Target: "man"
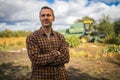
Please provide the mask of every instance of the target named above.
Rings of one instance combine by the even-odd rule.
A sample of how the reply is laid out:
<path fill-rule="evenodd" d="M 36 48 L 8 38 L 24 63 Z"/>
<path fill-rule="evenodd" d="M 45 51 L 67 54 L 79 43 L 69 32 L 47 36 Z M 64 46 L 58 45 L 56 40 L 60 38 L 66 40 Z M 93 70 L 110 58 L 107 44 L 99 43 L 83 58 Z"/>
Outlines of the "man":
<path fill-rule="evenodd" d="M 64 64 L 69 62 L 69 53 L 68 46 L 65 40 L 64 36 L 57 32 L 53 31 L 52 27 L 52 23 L 55 19 L 54 13 L 52 9 L 49 7 L 45 6 L 41 8 L 39 15 L 42 27 L 41 25 L 40 29 L 32 33 L 27 37 L 26 42 L 28 54 L 30 59 L 32 63 L 32 71 L 31 80 L 67 80 L 67 76 Z"/>

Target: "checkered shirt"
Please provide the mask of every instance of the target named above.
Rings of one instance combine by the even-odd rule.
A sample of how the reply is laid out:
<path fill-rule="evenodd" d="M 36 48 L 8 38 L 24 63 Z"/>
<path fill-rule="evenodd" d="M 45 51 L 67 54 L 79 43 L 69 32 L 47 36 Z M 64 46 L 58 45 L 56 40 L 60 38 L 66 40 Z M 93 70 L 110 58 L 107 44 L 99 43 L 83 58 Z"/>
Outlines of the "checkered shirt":
<path fill-rule="evenodd" d="M 64 64 L 69 62 L 69 54 L 68 45 L 66 41 L 65 40 L 64 36 L 59 33 L 52 30 L 52 31 L 49 38 L 48 37 L 45 33 L 43 29 L 42 30 L 42 26 L 40 29 L 32 33 L 28 36 L 27 37 L 26 41 L 27 49 L 28 54 L 30 59 L 32 63 L 32 71 L 31 80 L 67 80 L 67 74 L 65 69 L 65 65 Z M 61 54 L 59 56 L 58 52 L 58 50 Z"/>

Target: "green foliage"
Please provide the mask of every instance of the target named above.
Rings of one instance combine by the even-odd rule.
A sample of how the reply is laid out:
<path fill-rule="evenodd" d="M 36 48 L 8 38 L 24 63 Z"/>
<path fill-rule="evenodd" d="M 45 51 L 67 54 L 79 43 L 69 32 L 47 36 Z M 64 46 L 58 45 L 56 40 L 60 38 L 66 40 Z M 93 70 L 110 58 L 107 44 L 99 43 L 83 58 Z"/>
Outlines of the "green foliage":
<path fill-rule="evenodd" d="M 107 52 L 112 53 L 120 53 L 120 45 L 107 45 L 109 46 L 105 46 L 103 49 L 103 52 L 105 53 L 109 53 Z"/>
<path fill-rule="evenodd" d="M 0 32 L 0 36 L 1 38 L 12 37 L 24 37 L 28 35 L 28 34 L 32 32 L 30 31 L 12 31 L 8 29 L 4 29 L 6 30 Z"/>
<path fill-rule="evenodd" d="M 118 20 L 114 22 L 114 29 L 116 36 L 120 35 L 120 20 Z"/>
<path fill-rule="evenodd" d="M 103 42 L 113 44 L 120 44 L 120 34 L 118 37 L 114 35 L 108 35 L 104 38 Z"/>
<path fill-rule="evenodd" d="M 66 37 L 67 42 L 68 42 L 70 47 L 75 47 L 79 46 L 80 42 L 81 44 L 79 37 L 78 37 L 74 35 L 69 35 L 71 36 Z"/>
<path fill-rule="evenodd" d="M 105 33 L 105 35 L 113 35 L 114 34 L 114 30 L 113 25 L 109 20 L 109 16 L 103 16 L 103 17 L 100 21 L 100 22 L 96 27 L 98 30 Z"/>
<path fill-rule="evenodd" d="M 110 22 L 109 18 L 110 20 L 109 16 L 106 16 L 104 15 L 100 22 L 96 27 L 97 30 L 103 32 L 105 35 L 105 37 L 103 41 L 104 43 L 115 44 L 120 44 L 120 38 L 119 33 L 118 35 L 119 30 L 118 26 L 120 26 L 119 24 L 120 22 L 115 22 L 114 24 Z M 116 28 L 116 26 L 117 26 L 117 27 Z"/>
<path fill-rule="evenodd" d="M 0 51 L 4 50 L 8 50 L 9 46 L 9 44 L 8 46 L 6 42 L 4 42 L 3 45 L 0 45 Z"/>

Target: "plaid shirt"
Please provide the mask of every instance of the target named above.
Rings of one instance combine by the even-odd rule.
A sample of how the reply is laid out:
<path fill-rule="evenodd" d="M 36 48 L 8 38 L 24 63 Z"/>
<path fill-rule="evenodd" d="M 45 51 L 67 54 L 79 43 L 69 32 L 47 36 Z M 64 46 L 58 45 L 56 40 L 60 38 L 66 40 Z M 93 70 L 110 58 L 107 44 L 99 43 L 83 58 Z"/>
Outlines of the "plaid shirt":
<path fill-rule="evenodd" d="M 42 27 L 40 29 L 32 33 L 27 37 L 26 41 L 28 54 L 30 59 L 32 63 L 32 71 L 31 80 L 67 80 L 67 76 L 64 64 L 69 62 L 69 53 L 68 46 L 65 40 L 64 36 L 59 33 L 52 30 L 52 31 L 49 38 L 48 37 L 43 30 Z M 59 56 L 58 52 L 58 50 L 61 54 Z"/>

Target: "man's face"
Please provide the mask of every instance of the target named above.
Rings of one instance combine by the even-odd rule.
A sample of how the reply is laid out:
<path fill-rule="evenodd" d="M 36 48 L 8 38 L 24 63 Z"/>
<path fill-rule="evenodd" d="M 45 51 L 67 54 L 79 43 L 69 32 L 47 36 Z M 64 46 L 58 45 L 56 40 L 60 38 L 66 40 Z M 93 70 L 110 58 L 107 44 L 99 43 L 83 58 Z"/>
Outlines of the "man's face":
<path fill-rule="evenodd" d="M 51 10 L 49 9 L 42 9 L 40 15 L 40 20 L 43 27 L 51 27 L 52 25 L 53 20 L 54 22 L 54 17 Z"/>

